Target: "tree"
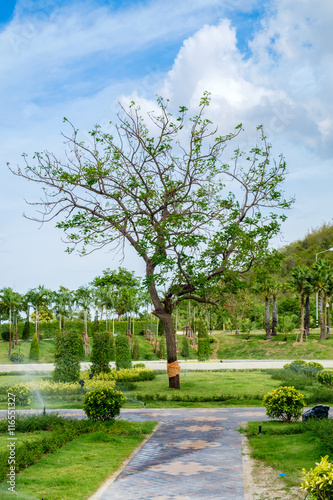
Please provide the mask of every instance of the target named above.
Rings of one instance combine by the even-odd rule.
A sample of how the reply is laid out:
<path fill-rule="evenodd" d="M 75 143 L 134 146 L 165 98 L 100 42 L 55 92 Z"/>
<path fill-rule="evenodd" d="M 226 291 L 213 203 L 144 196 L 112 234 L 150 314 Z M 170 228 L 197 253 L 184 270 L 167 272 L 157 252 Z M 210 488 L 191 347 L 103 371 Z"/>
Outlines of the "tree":
<path fill-rule="evenodd" d="M 59 334 L 61 331 L 65 332 L 65 318 L 70 315 L 75 298 L 74 292 L 71 291 L 67 288 L 63 286 L 60 286 L 58 291 L 54 292 L 52 295 L 52 299 L 54 306 L 55 313 L 58 317 L 59 321 Z"/>
<path fill-rule="evenodd" d="M 313 271 L 312 276 L 312 283 L 314 291 L 318 293 L 318 304 L 320 324 L 320 340 L 325 340 L 326 336 L 325 321 L 323 313 L 323 296 L 325 297 L 330 288 L 330 284 L 332 272 L 329 263 L 324 259 L 319 259 L 312 267 Z M 324 303 L 325 314 L 326 312 L 326 300 Z"/>
<path fill-rule="evenodd" d="M 118 334 L 115 340 L 115 349 L 116 365 L 117 369 L 120 368 L 132 368 L 131 350 L 129 342 L 128 336 L 123 334 Z"/>
<path fill-rule="evenodd" d="M 29 356 L 30 359 L 37 361 L 39 360 L 40 351 L 39 346 L 38 338 L 36 333 L 35 333 L 31 342 Z"/>
<path fill-rule="evenodd" d="M 297 266 L 293 269 L 292 273 L 292 280 L 289 281 L 289 285 L 290 289 L 300 295 L 301 303 L 300 341 L 303 342 L 304 330 L 304 312 L 305 298 L 306 294 L 309 289 L 310 285 L 310 274 L 309 269 L 305 266 Z"/>
<path fill-rule="evenodd" d="M 36 316 L 35 317 L 36 330 L 34 331 L 37 333 L 38 341 L 39 343 L 40 341 L 39 320 L 40 322 L 39 313 L 41 308 L 47 306 L 50 300 L 51 296 L 51 292 L 42 285 L 39 285 L 37 288 L 29 290 L 26 295 L 28 300 L 32 304 L 35 309 Z"/>
<path fill-rule="evenodd" d="M 220 135 L 204 114 L 210 100 L 208 93 L 204 93 L 196 116 L 187 118 L 187 107 L 181 106 L 175 118 L 168 110 L 169 103 L 161 98 L 157 100 L 157 112 L 148 113 L 148 123 L 141 115 L 140 108 L 132 102 L 127 110 L 123 106 L 113 129 L 114 135 L 104 133 L 98 125 L 91 133 L 92 145 L 81 142 L 78 131 L 72 125 L 72 135 L 64 135 L 69 151 L 63 161 L 50 152 L 34 154 L 32 165 L 25 154 L 25 168 L 11 171 L 20 176 L 43 185 L 45 198 L 34 205 L 43 210 L 43 222 L 57 218 L 56 226 L 66 231 L 71 252 L 75 247 L 83 254 L 108 245 L 121 248 L 126 240 L 145 263 L 145 281 L 154 306 L 153 314 L 163 323 L 166 335 L 169 387 L 178 389 L 180 385 L 175 334 L 172 313 L 179 303 L 188 299 L 217 306 L 220 302 L 212 297 L 219 282 L 245 273 L 256 263 L 261 263 L 266 255 L 270 239 L 278 233 L 285 215 L 276 213 L 276 209 L 288 209 L 292 200 L 285 200 L 281 187 L 287 170 L 282 156 L 276 161 L 271 160 L 271 146 L 267 141 L 262 126 L 258 127 L 259 143 L 247 153 L 236 147 L 228 165 L 224 156 L 225 147 L 243 131 L 239 124 L 231 134 Z"/>
<path fill-rule="evenodd" d="M 14 347 L 14 334 L 12 334 L 12 316 L 14 311 L 18 309 L 20 305 L 21 297 L 19 293 L 15 292 L 9 287 L 5 287 L 0 290 L 0 303 L 4 311 L 8 314 L 9 320 L 9 349 L 8 354 L 10 357 L 11 353 L 12 347 Z"/>
<path fill-rule="evenodd" d="M 92 302 L 92 292 L 90 288 L 85 286 L 80 286 L 75 293 L 75 300 L 76 304 L 83 308 L 84 314 L 84 327 L 82 337 L 83 335 L 83 341 L 85 348 L 85 355 L 88 356 L 89 354 L 90 342 L 89 344 L 88 329 L 87 325 L 88 323 L 88 314 L 90 306 Z"/>
<path fill-rule="evenodd" d="M 281 283 L 275 280 L 272 280 L 271 286 L 272 304 L 272 330 L 271 332 L 272 336 L 276 336 L 277 334 L 278 317 L 277 300 L 277 296 L 280 291 L 282 286 Z"/>

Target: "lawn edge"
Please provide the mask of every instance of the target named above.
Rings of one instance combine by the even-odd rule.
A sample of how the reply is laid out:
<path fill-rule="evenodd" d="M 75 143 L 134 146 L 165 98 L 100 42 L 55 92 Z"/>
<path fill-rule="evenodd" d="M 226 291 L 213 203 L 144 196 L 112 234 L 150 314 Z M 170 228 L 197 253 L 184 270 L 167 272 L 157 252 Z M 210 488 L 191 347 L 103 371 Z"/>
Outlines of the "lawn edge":
<path fill-rule="evenodd" d="M 160 427 L 163 423 L 158 423 L 155 427 L 151 434 L 148 435 L 122 463 L 120 467 L 99 486 L 98 489 L 86 500 L 99 500 L 101 497 L 113 483 L 116 479 L 121 473 L 132 459 L 136 456 L 143 447 L 151 438 Z"/>

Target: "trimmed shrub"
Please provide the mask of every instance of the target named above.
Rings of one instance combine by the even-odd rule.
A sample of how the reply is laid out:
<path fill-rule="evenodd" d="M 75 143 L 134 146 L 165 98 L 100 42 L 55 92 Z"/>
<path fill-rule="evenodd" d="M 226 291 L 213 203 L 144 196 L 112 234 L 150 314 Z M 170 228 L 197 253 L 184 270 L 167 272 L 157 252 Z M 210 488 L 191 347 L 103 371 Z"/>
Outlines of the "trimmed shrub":
<path fill-rule="evenodd" d="M 189 356 L 189 343 L 187 337 L 188 336 L 183 336 L 182 339 L 182 347 L 181 354 L 184 358 L 188 358 Z"/>
<path fill-rule="evenodd" d="M 97 389 L 86 393 L 84 402 L 83 409 L 88 418 L 94 420 L 100 420 L 104 421 L 114 419 L 115 416 L 119 415 L 121 407 L 126 400 L 123 394 L 119 391 L 111 389 L 104 388 L 102 389 Z"/>
<path fill-rule="evenodd" d="M 25 406 L 30 404 L 31 400 L 31 388 L 30 384 L 26 383 L 18 383 L 8 388 L 7 393 L 15 396 L 15 402 L 17 406 Z"/>
<path fill-rule="evenodd" d="M 115 342 L 116 362 L 116 368 L 132 368 L 131 355 L 131 351 L 127 335 L 117 335 Z"/>
<path fill-rule="evenodd" d="M 307 362 L 304 370 L 307 375 L 310 376 L 315 377 L 317 374 L 318 373 L 324 369 L 323 365 L 317 362 Z"/>
<path fill-rule="evenodd" d="M 307 363 L 305 362 L 307 361 L 300 360 L 296 360 L 287 365 L 284 365 L 284 368 L 288 368 L 296 372 L 299 372 L 304 370 Z"/>
<path fill-rule="evenodd" d="M 133 368 L 136 369 L 142 368 L 146 368 L 145 364 L 143 363 L 136 363 Z"/>
<path fill-rule="evenodd" d="M 9 342 L 9 330 L 5 330 L 1 332 L 1 336 L 3 340 L 4 341 Z"/>
<path fill-rule="evenodd" d="M 109 364 L 113 357 L 113 347 L 112 340 L 108 332 L 104 332 L 102 333 L 95 333 L 94 336 L 92 350 L 90 360 L 92 363 L 91 367 L 91 371 L 93 374 L 103 372 L 110 372 Z"/>
<path fill-rule="evenodd" d="M 318 372 L 316 376 L 317 379 L 320 383 L 329 387 L 332 388 L 333 384 L 333 371 L 325 370 L 321 370 L 323 371 Z"/>
<path fill-rule="evenodd" d="M 272 418 L 279 418 L 288 423 L 299 418 L 305 405 L 305 400 L 303 395 L 293 387 L 279 387 L 264 396 L 262 402 L 266 409 L 266 414 Z"/>
<path fill-rule="evenodd" d="M 140 354 L 139 341 L 137 336 L 134 337 L 134 342 L 132 352 L 132 358 L 133 360 L 137 360 L 140 359 Z"/>
<path fill-rule="evenodd" d="M 209 338 L 207 337 L 199 337 L 198 340 L 198 359 L 201 360 L 208 359 L 210 355 L 210 345 Z"/>
<path fill-rule="evenodd" d="M 20 348 L 19 350 L 12 353 L 10 357 L 11 362 L 16 363 L 22 363 L 24 361 L 24 357 L 22 353 L 20 352 Z"/>
<path fill-rule="evenodd" d="M 74 332 L 65 332 L 57 335 L 55 343 L 55 367 L 52 376 L 55 381 L 66 382 L 74 382 L 79 380 L 80 376 L 80 361 L 84 356 L 84 349 L 81 335 Z"/>
<path fill-rule="evenodd" d="M 38 340 L 37 333 L 35 333 L 31 342 L 30 349 L 29 358 L 32 360 L 39 360 L 39 344 Z"/>
<path fill-rule="evenodd" d="M 302 468 L 302 472 L 304 476 L 303 481 L 301 484 L 301 488 L 309 494 L 311 499 L 325 500 L 333 498 L 333 463 L 328 462 L 328 455 L 324 456 L 326 457 L 322 457 L 320 462 L 316 463 L 316 467 L 312 468 L 308 471 Z"/>
<path fill-rule="evenodd" d="M 29 320 L 27 321 L 25 321 L 23 326 L 22 333 L 21 338 L 22 336 L 22 340 L 28 340 L 30 337 L 30 324 Z"/>
<path fill-rule="evenodd" d="M 165 359 L 166 351 L 166 344 L 165 337 L 161 337 L 160 340 L 158 348 L 157 355 L 159 358 L 160 359 Z"/>
<path fill-rule="evenodd" d="M 103 380 L 108 381 L 112 380 L 126 382 L 132 382 L 139 381 L 152 380 L 156 378 L 156 373 L 152 369 L 139 367 L 138 368 L 136 364 L 133 369 L 121 369 L 117 370 L 112 368 L 109 373 L 101 373 L 93 377 L 93 380 Z M 86 372 L 82 374 L 82 380 L 89 380 L 89 374 L 90 373 Z"/>

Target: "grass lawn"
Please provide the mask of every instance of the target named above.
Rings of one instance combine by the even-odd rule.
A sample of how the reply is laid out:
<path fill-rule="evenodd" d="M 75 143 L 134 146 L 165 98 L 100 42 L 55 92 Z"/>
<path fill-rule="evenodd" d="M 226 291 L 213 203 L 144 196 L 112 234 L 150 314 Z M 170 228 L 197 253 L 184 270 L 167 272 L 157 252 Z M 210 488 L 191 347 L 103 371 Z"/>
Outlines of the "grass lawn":
<path fill-rule="evenodd" d="M 117 470 L 123 461 L 155 427 L 156 422 L 128 422 L 116 421 L 113 426 L 109 423 L 101 424 L 102 429 L 92 433 L 82 434 L 53 453 L 49 453 L 43 456 L 37 463 L 22 471 L 16 477 L 16 490 L 18 494 L 14 498 L 23 499 L 29 499 L 60 500 L 86 500 L 99 487 L 101 483 Z M 2 483 L 0 489 L 0 499 L 6 499 L 13 498 L 13 493 L 6 493 L 7 487 L 6 483 Z M 22 438 L 22 433 L 17 433 L 17 444 Z"/>
<path fill-rule="evenodd" d="M 40 357 L 39 361 L 31 361 L 29 357 L 31 341 L 25 341 L 19 340 L 19 343 L 12 352 L 16 352 L 19 348 L 22 354 L 24 355 L 24 359 L 23 363 L 54 363 L 54 340 L 40 340 Z M 13 364 L 10 360 L 8 356 L 8 342 L 0 341 L 0 364 Z"/>
<path fill-rule="evenodd" d="M 250 340 L 247 340 L 247 334 L 242 334 L 236 335 L 232 333 L 217 332 L 213 335 L 218 338 L 220 345 L 218 351 L 218 355 L 219 359 L 287 359 L 291 360 L 296 359 L 302 359 L 306 360 L 311 359 L 333 359 L 333 335 L 330 335 L 328 339 L 324 341 L 319 341 L 319 333 L 311 333 L 309 339 L 300 344 L 293 345 L 296 340 L 296 334 L 288 334 L 286 343 L 284 334 L 279 334 L 270 340 L 265 340 L 265 336 L 264 332 L 253 332 L 250 336 Z"/>
<path fill-rule="evenodd" d="M 324 421 L 316 421 L 305 424 L 301 422 L 296 422 L 289 424 L 276 421 L 248 422 L 245 434 L 249 439 L 252 458 L 256 459 L 286 475 L 282 477 L 286 487 L 299 486 L 302 480 L 302 468 L 308 470 L 314 467 L 316 462 L 320 461 L 321 457 L 327 455 L 331 456 L 331 462 L 333 457 L 332 441 L 333 425 L 333 421 L 331 419 Z M 258 426 L 262 424 L 262 433 L 260 437 L 258 434 Z"/>

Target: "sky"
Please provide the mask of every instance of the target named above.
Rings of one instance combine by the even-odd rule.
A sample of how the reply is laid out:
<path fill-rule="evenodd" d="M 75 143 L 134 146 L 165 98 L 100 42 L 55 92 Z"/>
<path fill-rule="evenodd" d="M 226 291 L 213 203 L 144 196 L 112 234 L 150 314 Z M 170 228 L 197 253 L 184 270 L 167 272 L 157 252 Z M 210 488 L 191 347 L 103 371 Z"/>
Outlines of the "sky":
<path fill-rule="evenodd" d="M 303 237 L 308 231 L 325 223 L 332 223 L 333 149 L 332 133 L 333 129 L 333 2 L 329 0 L 318 2 L 307 0 L 159 0 L 152 1 L 52 0 L 6 0 L 0 6 L 0 287 L 9 286 L 22 293 L 41 284 L 55 290 L 61 285 L 73 289 L 88 283 L 106 268 L 116 269 L 120 264 L 142 275 L 144 267 L 130 248 L 126 248 L 125 258 L 103 250 L 84 257 L 66 253 L 62 232 L 51 223 L 40 225 L 22 216 L 36 216 L 35 208 L 25 203 L 38 201 L 41 195 L 40 186 L 11 175 L 6 164 L 23 167 L 22 155 L 47 150 L 61 155 L 64 149 L 61 132 L 67 132 L 64 117 L 73 122 L 84 140 L 95 123 L 107 127 L 118 111 L 118 103 L 134 100 L 141 105 L 143 111 L 152 109 L 157 94 L 169 98 L 173 106 L 185 105 L 194 112 L 204 90 L 212 93 L 208 116 L 226 134 L 242 121 L 245 130 L 244 143 L 256 143 L 256 125 L 263 124 L 276 158 L 281 152 L 285 157 L 289 173 L 284 187 L 287 195 L 296 199 L 275 246 L 281 246 Z"/>

